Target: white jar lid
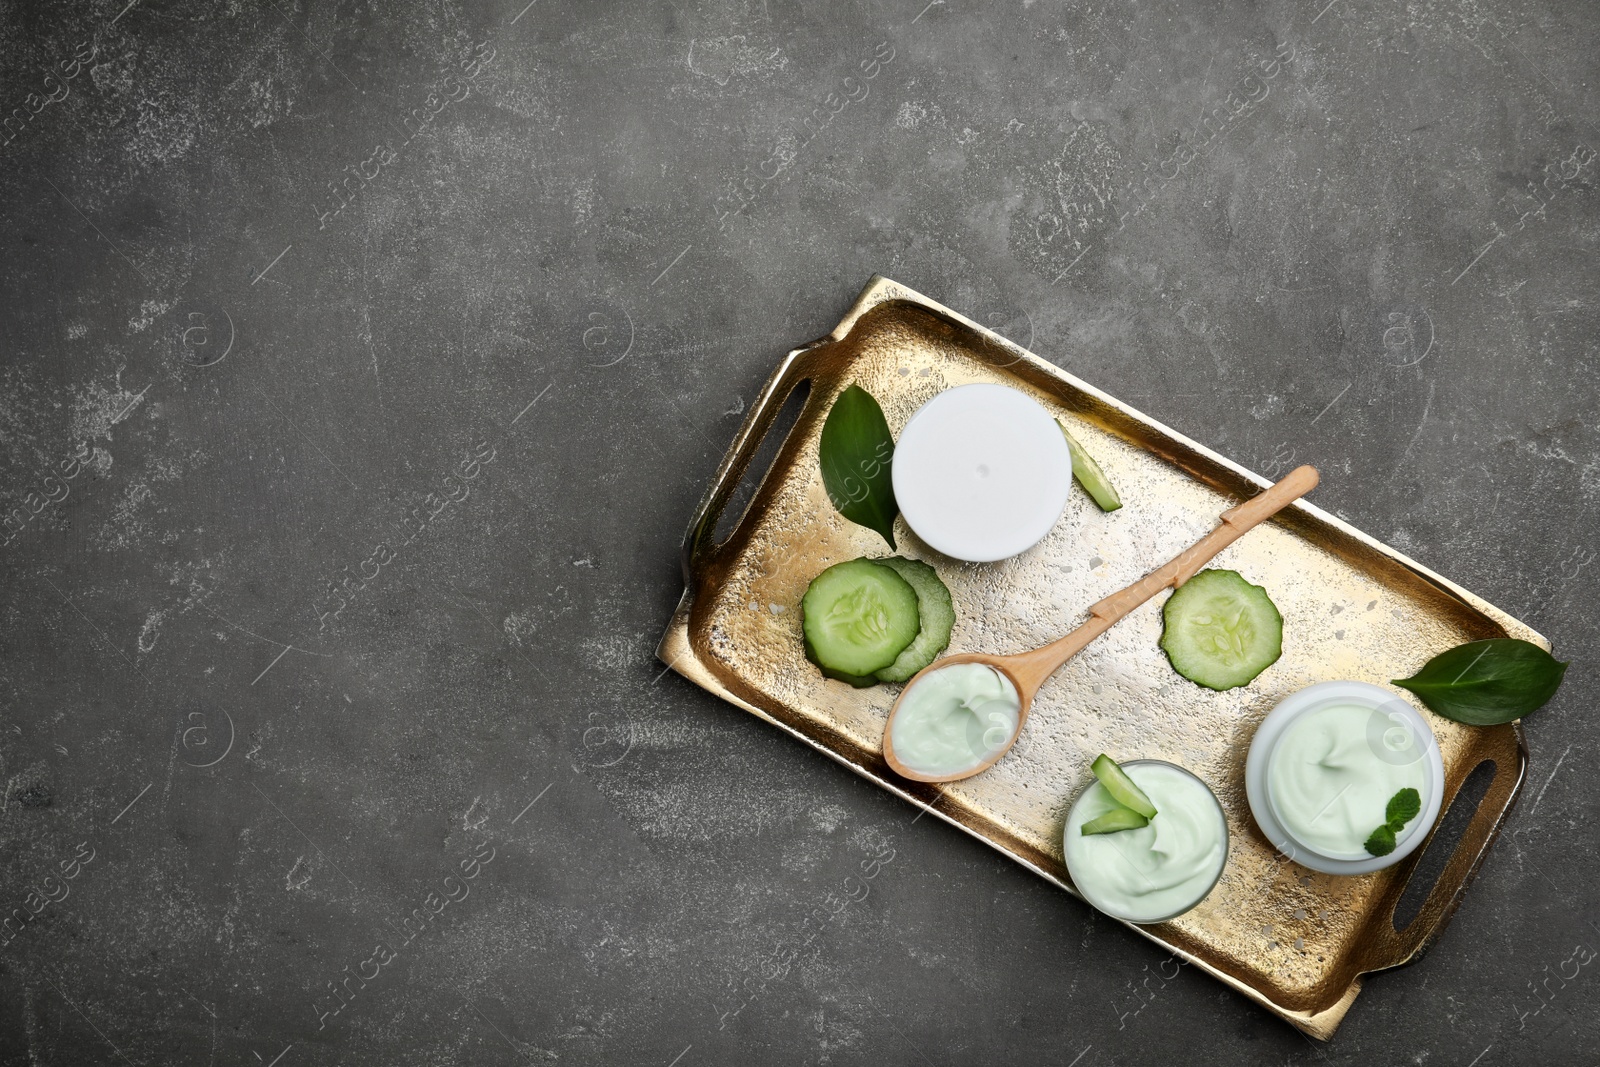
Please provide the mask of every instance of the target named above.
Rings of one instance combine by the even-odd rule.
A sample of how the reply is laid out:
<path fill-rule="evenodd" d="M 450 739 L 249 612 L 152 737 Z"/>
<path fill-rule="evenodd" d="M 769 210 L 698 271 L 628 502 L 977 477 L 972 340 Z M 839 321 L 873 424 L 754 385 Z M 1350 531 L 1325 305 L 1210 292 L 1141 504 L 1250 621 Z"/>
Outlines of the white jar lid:
<path fill-rule="evenodd" d="M 897 503 L 909 527 L 927 544 L 950 557 L 973 562 L 997 561 L 1023 552 L 1044 538 L 1064 510 L 1073 477 L 1070 452 L 1056 420 L 1036 401 L 1018 390 L 994 384 L 972 384 L 943 391 L 919 408 L 903 428 L 893 456 L 892 477 Z"/>

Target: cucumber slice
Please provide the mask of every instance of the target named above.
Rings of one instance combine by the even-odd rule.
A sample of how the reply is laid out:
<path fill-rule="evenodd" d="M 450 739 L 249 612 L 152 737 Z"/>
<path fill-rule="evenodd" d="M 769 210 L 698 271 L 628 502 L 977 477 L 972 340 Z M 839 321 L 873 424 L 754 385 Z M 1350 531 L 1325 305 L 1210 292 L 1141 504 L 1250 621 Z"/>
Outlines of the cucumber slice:
<path fill-rule="evenodd" d="M 875 672 L 876 679 L 885 682 L 905 682 L 934 661 L 948 646 L 955 616 L 950 592 L 933 567 L 921 561 L 895 556 L 873 561 L 896 571 L 913 589 L 917 594 L 920 625 L 919 633 L 891 665 Z"/>
<path fill-rule="evenodd" d="M 873 675 L 858 675 L 836 670 L 823 664 L 819 659 L 811 642 L 808 638 L 804 643 L 807 659 L 819 668 L 822 674 L 827 677 L 844 682 L 856 688 L 866 688 L 878 684 L 879 679 Z"/>
<path fill-rule="evenodd" d="M 1123 506 L 1119 495 L 1095 460 L 1089 455 L 1059 420 L 1056 421 L 1067 443 L 1071 457 L 1073 476 L 1094 500 L 1102 511 L 1111 512 Z"/>
<path fill-rule="evenodd" d="M 1172 594 L 1163 608 L 1164 627 L 1161 646 L 1176 671 L 1201 686 L 1220 691 L 1248 684 L 1281 656 L 1283 618 L 1263 588 L 1249 583 L 1236 570 L 1210 569 L 1197 573 Z"/>
<path fill-rule="evenodd" d="M 1092 763 L 1091 770 L 1117 803 L 1148 820 L 1157 814 L 1157 810 L 1147 796 L 1108 755 L 1102 753 Z"/>
<path fill-rule="evenodd" d="M 1149 824 L 1149 819 L 1135 811 L 1124 807 L 1113 809 L 1098 817 L 1081 824 L 1081 834 L 1085 836 L 1116 832 L 1144 827 Z"/>
<path fill-rule="evenodd" d="M 902 651 L 915 639 L 921 627 L 916 592 L 895 570 L 864 558 L 833 565 L 815 578 L 802 598 L 803 628 L 810 657 L 823 669 L 855 676 L 866 676 L 893 663 Z"/>

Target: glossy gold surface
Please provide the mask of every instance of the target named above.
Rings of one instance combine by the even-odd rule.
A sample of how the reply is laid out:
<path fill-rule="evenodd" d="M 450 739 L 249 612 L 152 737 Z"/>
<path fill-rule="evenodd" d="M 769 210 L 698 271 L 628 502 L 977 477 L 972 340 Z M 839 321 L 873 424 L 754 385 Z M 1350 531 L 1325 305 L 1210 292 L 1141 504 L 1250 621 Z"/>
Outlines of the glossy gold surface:
<path fill-rule="evenodd" d="M 1438 737 L 1446 770 L 1446 807 L 1465 778 L 1484 760 L 1494 760 L 1496 776 L 1439 881 L 1404 932 L 1393 929 L 1393 910 L 1425 848 L 1392 869 L 1354 879 L 1318 874 L 1278 856 L 1251 821 L 1243 784 L 1246 752 L 1255 727 L 1279 700 L 1307 684 L 1339 677 L 1385 684 L 1412 673 L 1435 653 L 1464 641 L 1504 635 L 1549 644 L 1522 623 L 1302 500 L 1225 551 L 1214 562 L 1266 587 L 1286 619 L 1283 657 L 1248 687 L 1217 694 L 1177 676 L 1159 649 L 1161 596 L 1140 608 L 1057 672 L 1040 690 L 1021 738 L 1005 759 L 976 778 L 935 786 L 897 777 L 882 759 L 880 735 L 897 686 L 858 690 L 825 678 L 803 658 L 798 602 L 812 576 L 831 564 L 860 555 L 887 554 L 882 538 L 837 516 L 817 473 L 817 440 L 832 399 L 854 381 L 877 396 L 894 430 L 939 390 L 973 382 L 996 382 L 1026 391 L 1062 420 L 1117 485 L 1126 506 L 1107 515 L 1076 491 L 1053 532 L 1028 553 L 996 564 L 967 564 L 938 555 L 898 523 L 900 552 L 932 562 L 952 591 L 958 616 L 949 651 L 1015 652 L 1040 646 L 1076 626 L 1091 603 L 1139 576 L 1212 527 L 1218 514 L 1268 483 L 921 295 L 877 276 L 832 334 L 787 356 L 752 406 L 684 540 L 685 593 L 657 652 L 664 663 L 713 693 L 757 714 L 877 783 L 990 844 L 1070 892 L 1059 841 L 1066 814 L 1095 754 L 1168 760 L 1191 770 L 1211 785 L 1228 814 L 1232 851 L 1218 887 L 1198 908 L 1166 924 L 1129 928 L 1163 945 L 1315 1037 L 1331 1037 L 1360 988 L 1362 974 L 1413 961 L 1445 924 L 1521 787 L 1527 758 L 1517 725 L 1469 729 L 1425 712 Z M 802 380 L 811 383 L 805 405 L 744 514 L 725 541 L 713 544 L 710 531 L 783 402 Z"/>

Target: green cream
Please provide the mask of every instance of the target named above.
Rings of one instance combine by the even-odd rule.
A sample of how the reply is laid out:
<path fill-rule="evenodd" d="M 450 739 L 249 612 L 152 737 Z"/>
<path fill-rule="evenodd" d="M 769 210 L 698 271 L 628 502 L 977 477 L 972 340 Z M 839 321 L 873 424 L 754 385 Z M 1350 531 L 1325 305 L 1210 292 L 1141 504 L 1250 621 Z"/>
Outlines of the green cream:
<path fill-rule="evenodd" d="M 1227 856 L 1228 836 L 1224 812 L 1209 788 L 1191 773 L 1171 764 L 1149 760 L 1121 764 L 1122 770 L 1147 796 L 1158 812 L 1146 827 L 1085 836 L 1081 826 L 1119 806 L 1101 783 L 1090 784 L 1071 810 L 1064 830 L 1064 854 L 1074 884 L 1089 903 L 1114 917 L 1137 923 L 1160 922 L 1194 908 L 1215 886 Z"/>
<path fill-rule="evenodd" d="M 1016 732 L 1020 713 L 1020 697 L 1011 681 L 993 668 L 979 663 L 960 663 L 934 670 L 920 677 L 903 693 L 889 734 L 895 757 L 908 768 L 923 774 L 936 776 L 962 773 L 979 765 L 1004 748 Z"/>
<path fill-rule="evenodd" d="M 1295 842 L 1333 859 L 1369 859 L 1363 843 L 1385 820 L 1386 804 L 1401 788 L 1417 789 L 1425 810 L 1429 801 L 1424 752 L 1414 732 L 1400 720 L 1371 707 L 1354 704 L 1336 704 L 1303 714 L 1278 740 L 1269 759 L 1266 784 L 1272 813 Z M 1402 842 L 1422 825 L 1422 820 L 1414 820 L 1395 836 Z"/>

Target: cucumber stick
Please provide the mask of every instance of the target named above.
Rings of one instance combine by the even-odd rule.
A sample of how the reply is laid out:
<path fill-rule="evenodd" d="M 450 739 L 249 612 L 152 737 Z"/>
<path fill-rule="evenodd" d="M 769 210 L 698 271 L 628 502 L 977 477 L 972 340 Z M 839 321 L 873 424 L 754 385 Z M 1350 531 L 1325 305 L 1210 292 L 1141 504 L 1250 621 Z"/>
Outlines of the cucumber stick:
<path fill-rule="evenodd" d="M 1074 479 L 1088 492 L 1102 511 L 1111 512 L 1123 507 L 1119 495 L 1095 460 L 1089 455 L 1059 420 L 1056 420 L 1070 451 Z"/>
<path fill-rule="evenodd" d="M 1140 825 L 1157 814 L 1157 810 L 1148 797 L 1108 755 L 1101 753 L 1092 763 L 1091 770 L 1113 799 L 1125 809 L 1141 818 L 1142 822 L 1127 826 L 1111 827 L 1111 829 L 1125 829 Z M 1114 811 L 1093 821 L 1099 822 L 1117 813 Z M 1107 829 L 1094 831 L 1098 833 L 1111 831 Z"/>
<path fill-rule="evenodd" d="M 1080 833 L 1084 836 L 1103 834 L 1144 827 L 1149 825 L 1149 818 L 1125 807 L 1118 807 L 1082 824 Z"/>
<path fill-rule="evenodd" d="M 1263 587 L 1250 584 L 1236 570 L 1210 569 L 1195 574 L 1172 594 L 1163 609 L 1164 626 L 1161 646 L 1176 671 L 1201 686 L 1222 692 L 1249 683 L 1281 656 L 1283 619 Z"/>
<path fill-rule="evenodd" d="M 813 580 L 802 599 L 803 625 L 807 655 L 825 671 L 857 686 L 874 672 L 892 665 L 921 630 L 917 591 L 893 569 L 864 558 L 833 565 Z"/>

